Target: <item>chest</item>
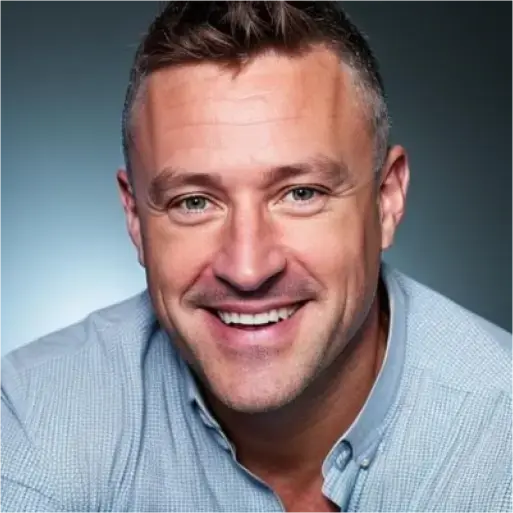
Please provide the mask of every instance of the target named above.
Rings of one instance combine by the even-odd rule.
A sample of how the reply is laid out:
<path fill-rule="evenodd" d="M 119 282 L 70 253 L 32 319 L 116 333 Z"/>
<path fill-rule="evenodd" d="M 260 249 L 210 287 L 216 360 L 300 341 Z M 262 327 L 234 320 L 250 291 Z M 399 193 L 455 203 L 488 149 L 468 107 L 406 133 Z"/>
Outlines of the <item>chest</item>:
<path fill-rule="evenodd" d="M 216 432 L 199 422 L 180 414 L 180 404 L 170 404 L 169 411 L 174 412 L 172 423 L 164 414 L 167 410 L 162 407 L 161 399 L 152 395 L 146 402 L 147 417 L 141 418 L 141 424 L 128 431 L 126 423 L 119 430 L 123 437 L 113 442 L 111 452 L 102 445 L 102 457 L 105 464 L 98 488 L 98 502 L 115 511 L 277 511 L 282 507 L 287 511 L 337 511 L 336 507 L 322 493 L 323 483 L 319 482 L 313 490 L 287 489 L 275 483 L 268 483 L 275 493 L 264 486 L 246 472 L 216 438 Z M 399 436 L 386 442 L 387 457 L 378 454 L 369 469 L 361 469 L 349 464 L 342 469 L 333 464 L 326 476 L 325 491 L 347 511 L 404 511 L 436 509 L 466 511 L 482 510 L 482 504 L 502 504 L 502 489 L 507 490 L 511 478 L 510 467 L 511 451 L 499 450 L 491 453 L 493 457 L 481 459 L 474 472 L 469 473 L 470 464 L 454 453 L 448 462 L 446 452 L 440 449 L 440 441 L 444 437 L 423 437 L 423 454 L 432 455 L 427 459 L 418 457 L 416 438 L 403 438 L 412 433 L 412 428 L 398 426 Z M 420 423 L 415 432 L 417 439 L 426 429 Z M 93 462 L 98 450 L 95 446 L 95 452 L 88 456 Z M 77 462 L 82 473 L 84 457 Z M 100 473 L 95 467 L 94 474 L 96 481 Z M 398 448 L 402 448 L 401 457 L 396 457 Z M 91 497 L 91 503 L 95 504 L 96 497 Z"/>
<path fill-rule="evenodd" d="M 285 511 L 290 512 L 337 512 L 341 510 L 332 502 L 320 493 L 318 493 L 313 495 L 300 497 L 301 498 L 293 497 L 281 497 L 281 501 L 284 507 Z"/>
<path fill-rule="evenodd" d="M 275 482 L 272 488 L 276 495 L 279 497 L 285 511 L 290 512 L 331 512 L 340 511 L 339 507 L 331 501 L 322 493 L 323 479 L 319 477 L 308 485 L 295 486 L 293 483 L 284 484 Z"/>

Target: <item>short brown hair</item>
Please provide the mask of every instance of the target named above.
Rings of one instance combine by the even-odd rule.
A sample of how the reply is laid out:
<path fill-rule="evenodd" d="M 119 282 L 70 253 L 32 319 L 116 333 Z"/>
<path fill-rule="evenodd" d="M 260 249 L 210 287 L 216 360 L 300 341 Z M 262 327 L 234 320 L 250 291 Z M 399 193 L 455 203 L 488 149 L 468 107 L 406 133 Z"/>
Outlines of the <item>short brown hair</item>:
<path fill-rule="evenodd" d="M 220 65 L 238 69 L 252 58 L 268 50 L 272 50 L 293 56 L 320 44 L 336 52 L 340 57 L 355 73 L 360 90 L 364 93 L 365 102 L 370 109 L 369 115 L 375 141 L 375 161 L 376 171 L 380 168 L 385 157 L 388 143 L 389 119 L 384 89 L 377 62 L 366 40 L 340 7 L 340 2 L 320 1 L 281 1 L 172 1 L 165 4 L 138 47 L 131 71 L 122 115 L 122 143 L 127 172 L 131 176 L 130 154 L 131 134 L 130 120 L 134 104 L 144 79 L 154 71 L 171 66 L 203 61 L 216 62 Z"/>

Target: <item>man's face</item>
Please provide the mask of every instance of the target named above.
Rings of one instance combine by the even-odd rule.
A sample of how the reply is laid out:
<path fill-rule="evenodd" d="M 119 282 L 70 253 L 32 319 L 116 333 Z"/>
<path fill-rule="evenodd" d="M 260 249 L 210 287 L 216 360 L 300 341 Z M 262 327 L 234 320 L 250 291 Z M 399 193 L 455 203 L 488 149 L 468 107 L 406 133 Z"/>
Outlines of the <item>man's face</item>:
<path fill-rule="evenodd" d="M 297 58 L 268 55 L 257 58 L 237 75 L 214 64 L 189 65 L 162 70 L 151 75 L 134 114 L 133 181 L 135 200 L 126 190 L 123 194 L 129 229 L 147 273 L 149 290 L 159 319 L 206 386 L 226 405 L 240 411 L 257 412 L 279 408 L 298 396 L 310 382 L 333 362 L 365 320 L 375 293 L 381 251 L 392 235 L 383 236 L 379 189 L 373 180 L 373 138 L 350 73 L 330 51 L 319 49 Z"/>

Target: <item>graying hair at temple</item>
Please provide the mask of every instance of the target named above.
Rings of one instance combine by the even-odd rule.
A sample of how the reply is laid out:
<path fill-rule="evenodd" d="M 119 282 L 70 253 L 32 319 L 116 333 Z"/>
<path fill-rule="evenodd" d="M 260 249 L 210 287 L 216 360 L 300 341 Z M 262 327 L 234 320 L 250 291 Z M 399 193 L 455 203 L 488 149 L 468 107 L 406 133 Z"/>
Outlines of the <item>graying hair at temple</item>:
<path fill-rule="evenodd" d="M 199 62 L 215 62 L 224 68 L 239 72 L 246 63 L 267 51 L 273 51 L 292 56 L 300 55 L 315 45 L 323 45 L 337 53 L 350 70 L 355 84 L 360 93 L 375 141 L 375 171 L 379 171 L 386 155 L 389 133 L 389 118 L 383 83 L 375 56 L 363 35 L 349 19 L 342 9 L 341 2 L 313 1 L 298 2 L 276 1 L 172 1 L 164 4 L 139 45 L 132 67 L 122 115 L 122 144 L 127 172 L 131 177 L 130 147 L 132 143 L 131 132 L 131 116 L 145 78 L 155 71 L 175 65 Z"/>

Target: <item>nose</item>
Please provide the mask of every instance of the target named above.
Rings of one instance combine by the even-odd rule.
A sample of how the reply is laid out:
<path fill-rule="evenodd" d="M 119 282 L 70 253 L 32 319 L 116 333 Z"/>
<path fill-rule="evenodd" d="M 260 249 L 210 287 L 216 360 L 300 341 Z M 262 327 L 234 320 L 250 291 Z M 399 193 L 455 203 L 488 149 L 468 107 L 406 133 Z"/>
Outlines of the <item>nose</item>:
<path fill-rule="evenodd" d="M 265 213 L 257 209 L 246 206 L 245 208 L 232 211 L 224 231 L 220 250 L 216 256 L 213 265 L 214 275 L 219 279 L 229 284 L 232 288 L 245 292 L 252 292 L 258 290 L 282 272 L 286 265 L 286 256 L 277 239 L 272 222 Z"/>

